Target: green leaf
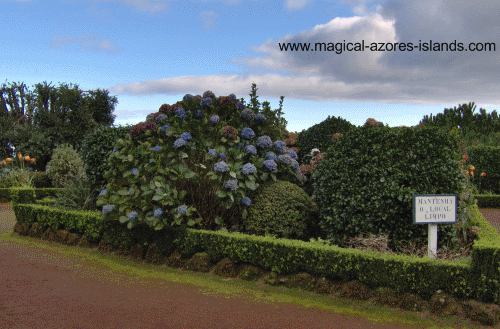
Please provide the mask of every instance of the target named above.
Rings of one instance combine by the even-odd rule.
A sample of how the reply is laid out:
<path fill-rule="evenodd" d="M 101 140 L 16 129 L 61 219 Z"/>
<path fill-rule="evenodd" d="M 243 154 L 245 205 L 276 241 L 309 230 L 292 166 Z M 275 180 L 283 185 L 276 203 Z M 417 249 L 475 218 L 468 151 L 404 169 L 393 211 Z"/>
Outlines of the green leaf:
<path fill-rule="evenodd" d="M 125 216 L 120 216 L 119 219 L 120 223 L 124 223 L 128 221 L 127 217 Z"/>
<path fill-rule="evenodd" d="M 189 219 L 187 223 L 188 226 L 194 226 L 196 224 L 195 221 L 194 221 L 191 219 Z"/>
<path fill-rule="evenodd" d="M 146 220 L 150 222 L 154 220 L 156 218 L 153 216 L 146 216 Z"/>
<path fill-rule="evenodd" d="M 156 230 L 160 230 L 164 227 L 163 223 L 159 222 L 155 225 L 154 229 Z"/>
<path fill-rule="evenodd" d="M 180 157 L 183 158 L 181 159 L 188 158 L 188 154 L 185 153 L 181 151 L 180 153 Z"/>
<path fill-rule="evenodd" d="M 132 162 L 134 159 L 132 154 L 129 154 L 127 158 L 129 162 Z"/>
<path fill-rule="evenodd" d="M 155 186 L 158 187 L 162 187 L 162 183 L 158 181 L 154 181 Z"/>
<path fill-rule="evenodd" d="M 227 196 L 227 192 L 222 190 L 217 190 L 216 195 L 220 198 L 225 198 Z"/>
<path fill-rule="evenodd" d="M 196 173 L 192 171 L 191 171 L 189 172 L 188 172 L 184 174 L 184 178 L 188 179 L 192 178 L 196 176 Z"/>
<path fill-rule="evenodd" d="M 221 225 L 222 224 L 222 220 L 217 216 L 215 219 L 215 222 L 217 225 Z"/>
<path fill-rule="evenodd" d="M 232 194 L 233 193 L 228 193 L 229 196 L 233 203 L 234 203 L 234 198 Z"/>
<path fill-rule="evenodd" d="M 250 181 L 246 181 L 245 183 L 246 187 L 253 191 L 255 191 L 257 187 L 255 183 L 256 182 Z"/>
<path fill-rule="evenodd" d="M 152 199 L 154 201 L 155 201 L 159 200 L 163 197 L 159 195 L 155 195 Z"/>
<path fill-rule="evenodd" d="M 236 178 L 236 173 L 234 171 L 230 171 L 230 175 L 231 177 Z"/>

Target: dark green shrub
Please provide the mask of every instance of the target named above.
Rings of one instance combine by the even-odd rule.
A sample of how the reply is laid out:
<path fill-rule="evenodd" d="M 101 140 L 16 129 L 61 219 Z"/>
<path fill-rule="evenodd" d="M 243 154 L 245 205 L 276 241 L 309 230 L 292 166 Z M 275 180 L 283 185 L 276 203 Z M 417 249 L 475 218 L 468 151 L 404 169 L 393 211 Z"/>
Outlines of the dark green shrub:
<path fill-rule="evenodd" d="M 343 133 L 355 128 L 357 127 L 348 121 L 339 117 L 328 117 L 326 120 L 307 129 L 300 132 L 297 141 L 295 145 L 299 150 L 298 156 L 300 164 L 308 164 L 311 158 L 305 155 L 310 155 L 311 149 L 318 148 L 322 153 L 332 144 L 332 136 L 337 133 Z"/>
<path fill-rule="evenodd" d="M 269 234 L 281 238 L 288 238 L 306 240 L 312 230 L 317 228 L 314 224 L 316 217 L 315 206 L 310 197 L 298 186 L 289 182 L 278 180 L 279 181 L 266 184 L 259 193 L 254 202 L 250 208 L 249 215 L 244 224 L 246 230 L 251 231 L 259 235 Z"/>
<path fill-rule="evenodd" d="M 465 217 L 465 201 L 460 200 L 465 186 L 465 177 L 460 169 L 460 155 L 456 137 L 436 128 L 389 128 L 363 127 L 344 134 L 326 151 L 324 159 L 317 165 L 314 181 L 315 190 L 313 197 L 320 210 L 320 223 L 332 243 L 338 243 L 343 237 L 354 237 L 361 231 L 375 234 L 386 233 L 390 239 L 389 246 L 394 251 L 395 242 L 415 239 L 415 243 L 427 243 L 428 229 L 427 225 L 413 225 L 412 205 L 414 194 L 456 194 L 458 203 L 457 212 L 458 222 Z M 447 244 L 457 247 L 456 230 L 457 224 L 438 225 L 438 249 Z"/>
<path fill-rule="evenodd" d="M 108 162 L 109 157 L 117 150 L 114 146 L 119 139 L 125 139 L 129 133 L 131 125 L 123 126 L 102 127 L 98 128 L 84 139 L 80 153 L 85 166 L 85 171 L 89 180 L 93 203 L 92 207 L 95 207 L 95 201 L 100 191 L 105 188 L 107 183 L 103 176 L 106 171 L 110 169 Z"/>
<path fill-rule="evenodd" d="M 47 173 L 54 187 L 59 188 L 63 188 L 71 181 L 76 178 L 81 179 L 87 179 L 83 167 L 83 163 L 78 153 L 74 150 L 72 146 L 68 144 L 61 144 L 63 145 L 58 145 L 54 151 L 51 159 L 47 165 Z"/>
<path fill-rule="evenodd" d="M 37 188 L 49 188 L 53 187 L 51 180 L 48 176 L 46 172 L 36 172 L 33 176 L 33 178 L 32 182 L 34 187 Z"/>

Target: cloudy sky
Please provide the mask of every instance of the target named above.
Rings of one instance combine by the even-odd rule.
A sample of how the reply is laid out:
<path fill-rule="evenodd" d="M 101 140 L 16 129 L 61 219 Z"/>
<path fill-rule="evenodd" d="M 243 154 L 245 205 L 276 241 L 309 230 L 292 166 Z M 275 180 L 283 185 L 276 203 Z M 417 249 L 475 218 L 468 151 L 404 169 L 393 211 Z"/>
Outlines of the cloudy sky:
<path fill-rule="evenodd" d="M 0 27 L 2 31 L 0 65 L 3 76 L 1 83 L 24 82 L 32 91 L 34 84 L 46 81 L 57 87 L 61 83 L 76 84 L 83 90 L 106 89 L 120 101 L 115 108 L 116 124 L 134 124 L 145 120 L 147 114 L 157 111 L 163 103 L 173 104 L 188 92 L 195 95 L 210 89 L 217 96 L 233 94 L 248 101 L 252 83 L 257 83 L 259 101 L 270 101 L 272 110 L 278 108 L 281 95 L 285 96 L 283 107 L 290 131 L 300 131 L 324 120 L 330 115 L 344 118 L 356 125 L 362 125 L 370 116 L 391 126 L 417 125 L 424 115 L 442 113 L 444 109 L 472 102 L 490 112 L 498 107 L 499 66 L 500 4 L 498 0 L 486 1 L 390 0 L 384 1 L 326 0 L 41 0 L 1 0 Z M 413 43 L 413 51 L 387 48 L 382 51 L 338 51 L 314 50 L 314 43 L 362 43 L 367 47 L 372 43 Z M 426 51 L 417 49 L 419 44 L 431 42 L 436 43 L 462 43 L 466 51 Z M 280 46 L 294 44 L 311 45 L 309 50 L 283 51 Z M 468 49 L 470 43 L 483 43 L 472 47 L 484 47 L 487 51 L 472 51 Z M 494 43 L 490 52 L 484 43 Z"/>

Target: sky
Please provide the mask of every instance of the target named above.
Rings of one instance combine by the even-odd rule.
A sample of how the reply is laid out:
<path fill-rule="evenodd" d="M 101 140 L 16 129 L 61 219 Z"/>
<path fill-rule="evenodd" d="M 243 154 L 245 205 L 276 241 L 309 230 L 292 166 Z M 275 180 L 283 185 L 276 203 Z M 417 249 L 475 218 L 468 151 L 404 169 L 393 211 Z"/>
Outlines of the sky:
<path fill-rule="evenodd" d="M 32 92 L 35 84 L 45 81 L 57 87 L 61 83 L 78 85 L 81 90 L 105 89 L 119 100 L 114 112 L 116 125 L 135 124 L 145 120 L 148 114 L 157 111 L 163 103 L 174 104 L 188 93 L 195 95 L 211 90 L 217 96 L 226 96 L 232 93 L 249 103 L 252 83 L 256 83 L 259 102 L 269 101 L 271 109 L 279 108 L 280 96 L 284 96 L 283 110 L 288 130 L 299 132 L 325 120 L 329 116 L 341 117 L 358 126 L 371 117 L 390 126 L 415 126 L 426 115 L 442 113 L 445 109 L 471 102 L 490 113 L 498 108 L 500 32 L 500 1 L 404 0 L 369 1 L 343 0 L 105 0 L 0 0 L 1 55 L 0 60 L 1 83 L 25 83 Z M 420 51 L 417 45 L 431 42 L 435 43 L 462 43 L 467 51 Z M 374 42 L 382 51 L 338 51 L 343 43 L 362 43 L 367 47 Z M 280 46 L 289 44 L 312 45 L 310 50 L 283 51 Z M 488 48 L 484 43 L 494 43 L 490 51 L 469 51 L 469 43 L 483 43 L 473 46 Z M 333 44 L 332 51 L 314 49 L 315 43 Z M 401 51 L 401 44 L 412 43 L 414 48 L 411 52 L 407 44 Z M 396 50 L 386 44 L 397 42 Z"/>

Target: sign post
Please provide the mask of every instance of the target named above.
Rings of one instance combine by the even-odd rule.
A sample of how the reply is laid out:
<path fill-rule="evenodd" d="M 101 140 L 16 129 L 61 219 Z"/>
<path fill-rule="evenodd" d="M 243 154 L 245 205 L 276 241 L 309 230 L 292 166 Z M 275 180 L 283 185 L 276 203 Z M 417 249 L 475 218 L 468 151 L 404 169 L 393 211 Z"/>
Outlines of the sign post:
<path fill-rule="evenodd" d="M 437 224 L 445 224 L 456 223 L 457 219 L 457 195 L 413 195 L 413 224 L 428 224 L 428 257 L 435 260 L 437 253 L 437 240 L 438 236 L 437 231 Z"/>

